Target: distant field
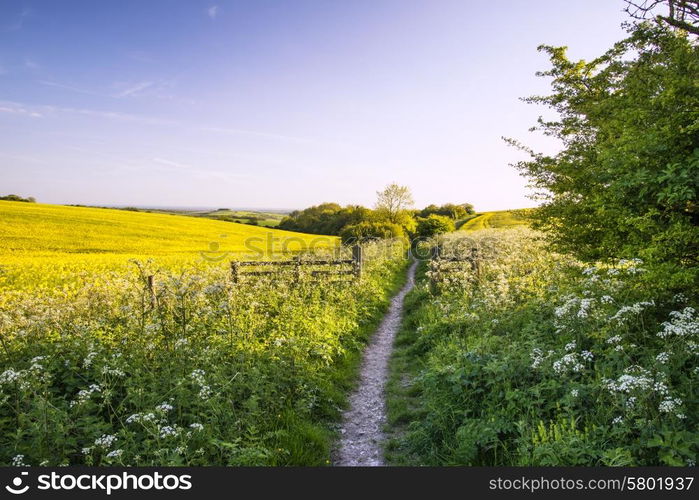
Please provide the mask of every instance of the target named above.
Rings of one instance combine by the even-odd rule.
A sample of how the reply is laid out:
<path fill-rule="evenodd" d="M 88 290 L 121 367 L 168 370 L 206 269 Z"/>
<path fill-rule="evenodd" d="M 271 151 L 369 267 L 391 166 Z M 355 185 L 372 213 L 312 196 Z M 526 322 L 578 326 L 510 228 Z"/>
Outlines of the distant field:
<path fill-rule="evenodd" d="M 182 215 L 207 218 L 224 221 L 263 226 L 264 227 L 276 227 L 287 214 L 281 211 L 232 210 L 225 208 L 213 210 L 187 210 L 148 208 L 138 208 L 129 207 L 116 209 L 134 212 Z"/>
<path fill-rule="evenodd" d="M 277 227 L 286 214 L 281 213 L 235 210 L 221 209 L 201 214 L 191 214 L 193 215 L 215 219 L 239 222 L 240 223 L 251 223 L 267 227 Z"/>
<path fill-rule="evenodd" d="M 56 283 L 82 272 L 88 273 L 132 267 L 129 259 L 154 259 L 158 265 L 171 268 L 225 261 L 228 256 L 250 254 L 245 245 L 246 241 L 265 253 L 276 252 L 298 252 L 315 241 L 319 248 L 335 245 L 335 238 L 289 232 L 196 217 L 100 208 L 75 207 L 0 201 L 0 286 L 29 287 L 43 283 Z"/>
<path fill-rule="evenodd" d="M 528 224 L 528 217 L 532 209 L 519 209 L 517 210 L 512 210 L 498 211 L 478 213 L 462 221 L 458 229 L 466 231 L 472 231 L 491 228 L 508 228 Z"/>

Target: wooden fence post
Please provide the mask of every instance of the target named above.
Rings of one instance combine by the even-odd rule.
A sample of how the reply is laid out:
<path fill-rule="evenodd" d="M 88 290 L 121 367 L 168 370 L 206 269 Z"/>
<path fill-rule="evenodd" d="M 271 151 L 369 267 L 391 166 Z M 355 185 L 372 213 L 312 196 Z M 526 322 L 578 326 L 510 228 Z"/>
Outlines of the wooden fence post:
<path fill-rule="evenodd" d="M 299 256 L 294 267 L 294 280 L 296 284 L 299 284 L 301 280 L 301 265 L 302 265 L 301 261 L 300 256 Z"/>
<path fill-rule="evenodd" d="M 239 282 L 239 274 L 240 266 L 238 261 L 232 261 L 231 264 L 231 278 L 233 283 L 236 284 Z"/>
<path fill-rule="evenodd" d="M 363 247 L 359 244 L 355 244 L 352 249 L 352 256 L 354 263 L 354 267 L 355 275 L 356 279 L 360 280 L 362 276 L 363 266 Z"/>
<path fill-rule="evenodd" d="M 151 307 L 155 307 L 156 299 L 154 287 L 154 276 L 149 274 L 146 278 L 146 282 L 148 294 L 149 294 Z"/>
<path fill-rule="evenodd" d="M 478 279 L 480 276 L 480 271 L 479 252 L 478 248 L 474 247 L 471 250 L 470 261 L 473 273 Z"/>

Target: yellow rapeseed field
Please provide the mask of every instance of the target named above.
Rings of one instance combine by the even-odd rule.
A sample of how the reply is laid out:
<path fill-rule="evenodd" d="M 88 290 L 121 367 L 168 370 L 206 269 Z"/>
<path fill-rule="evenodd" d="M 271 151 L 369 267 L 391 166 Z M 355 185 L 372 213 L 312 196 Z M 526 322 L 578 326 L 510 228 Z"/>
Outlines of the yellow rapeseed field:
<path fill-rule="evenodd" d="M 310 249 L 328 248 L 336 245 L 338 240 L 333 237 L 309 235 L 221 221 L 175 215 L 132 212 L 122 210 L 0 201 L 0 286 L 21 289 L 52 286 L 106 271 L 121 271 L 135 269 L 132 260 L 152 260 L 155 265 L 170 269 L 211 264 L 224 265 L 231 259 L 253 259 L 273 255 L 277 257 Z"/>
<path fill-rule="evenodd" d="M 532 209 L 520 209 L 518 210 L 509 210 L 488 212 L 484 212 L 472 217 L 462 224 L 460 230 L 471 231 L 492 228 L 507 228 L 524 225 L 528 225 L 527 214 Z"/>

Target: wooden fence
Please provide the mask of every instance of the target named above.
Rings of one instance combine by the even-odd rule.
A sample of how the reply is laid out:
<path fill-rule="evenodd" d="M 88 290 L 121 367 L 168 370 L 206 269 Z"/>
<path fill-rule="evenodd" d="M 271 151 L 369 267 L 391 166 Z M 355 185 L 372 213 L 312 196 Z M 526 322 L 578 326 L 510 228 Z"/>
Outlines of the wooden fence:
<path fill-rule="evenodd" d="M 231 261 L 231 280 L 234 285 L 240 283 L 244 277 L 277 276 L 281 279 L 290 279 L 295 283 L 300 282 L 302 278 L 310 277 L 311 279 L 332 276 L 347 276 L 347 279 L 332 280 L 332 282 L 342 282 L 357 281 L 361 279 L 364 265 L 364 252 L 361 245 L 354 245 L 352 249 L 352 259 L 314 259 L 305 260 L 298 258 L 291 260 L 265 261 Z M 152 308 L 156 306 L 157 300 L 155 276 L 142 274 L 148 299 Z"/>
<path fill-rule="evenodd" d="M 231 261 L 231 279 L 234 284 L 240 283 L 245 277 L 278 276 L 291 275 L 294 282 L 298 282 L 304 277 L 308 276 L 315 278 L 337 276 L 349 276 L 348 280 L 361 280 L 364 261 L 362 245 L 354 245 L 352 249 L 352 259 L 313 259 L 305 260 L 298 258 L 291 260 L 267 261 Z"/>

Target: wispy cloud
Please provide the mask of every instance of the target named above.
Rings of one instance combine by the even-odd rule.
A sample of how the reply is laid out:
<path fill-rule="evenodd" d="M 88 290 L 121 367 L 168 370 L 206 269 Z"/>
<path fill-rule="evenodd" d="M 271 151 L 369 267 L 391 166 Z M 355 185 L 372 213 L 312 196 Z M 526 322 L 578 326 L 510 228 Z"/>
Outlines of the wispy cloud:
<path fill-rule="evenodd" d="M 40 68 L 39 64 L 35 61 L 29 58 L 25 58 L 24 63 L 24 67 L 31 70 L 36 70 Z"/>
<path fill-rule="evenodd" d="M 71 91 L 78 93 L 90 95 L 106 97 L 106 95 L 95 92 L 90 90 L 84 89 L 70 85 L 47 80 L 37 80 L 38 83 L 42 85 L 47 86 L 58 88 Z"/>
<path fill-rule="evenodd" d="M 158 157 L 152 158 L 153 162 L 169 167 L 179 169 L 188 170 L 192 168 L 192 166 L 174 161 Z"/>
<path fill-rule="evenodd" d="M 219 13 L 219 6 L 217 5 L 211 5 L 207 10 L 207 15 L 212 19 L 216 19 Z"/>
<path fill-rule="evenodd" d="M 76 108 L 47 105 L 30 105 L 9 101 L 0 101 L 0 112 L 4 112 L 29 115 L 38 117 L 64 113 L 69 114 L 75 114 L 111 120 L 128 121 L 146 125 L 178 127 L 194 131 L 216 133 L 240 136 L 248 136 L 302 143 L 315 143 L 314 139 L 300 137 L 289 135 L 272 133 L 246 129 L 236 128 L 217 127 L 200 124 L 168 119 L 145 115 L 139 115 L 114 111 L 107 111 L 83 108 Z"/>
<path fill-rule="evenodd" d="M 155 79 L 153 80 L 147 80 L 123 82 L 115 82 L 112 86 L 116 91 L 112 93 L 111 97 L 119 99 L 127 98 L 144 97 L 168 100 L 180 100 L 172 93 L 175 86 L 175 80 L 171 79 Z"/>
<path fill-rule="evenodd" d="M 14 103 L 0 103 L 0 113 L 6 113 L 27 116 L 34 118 L 38 118 L 44 116 L 39 112 L 35 111 Z"/>
<path fill-rule="evenodd" d="M 224 181 L 238 181 L 252 178 L 247 174 L 243 174 L 208 168 L 199 167 L 160 157 L 155 157 L 150 160 L 158 165 L 160 169 L 173 172 L 185 173 L 189 176 L 198 178 L 213 179 Z"/>
<path fill-rule="evenodd" d="M 118 92 L 114 97 L 121 98 L 138 95 L 144 91 L 153 87 L 157 83 L 153 81 L 142 81 L 135 83 L 131 84 L 127 84 L 125 88 Z"/>
<path fill-rule="evenodd" d="M 243 135 L 282 140 L 303 143 L 307 143 L 316 142 L 312 139 L 304 138 L 295 136 L 255 131 L 244 129 L 220 127 L 202 127 L 203 131 L 211 132 L 229 135 Z"/>

